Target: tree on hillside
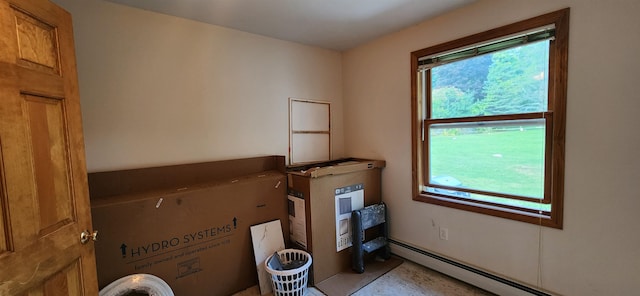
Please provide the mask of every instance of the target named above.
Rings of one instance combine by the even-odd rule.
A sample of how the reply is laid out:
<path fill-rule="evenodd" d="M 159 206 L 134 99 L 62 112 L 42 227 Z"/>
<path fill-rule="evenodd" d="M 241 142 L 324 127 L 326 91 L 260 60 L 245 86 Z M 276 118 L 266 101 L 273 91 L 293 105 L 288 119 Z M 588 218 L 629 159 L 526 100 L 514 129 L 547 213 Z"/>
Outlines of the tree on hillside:
<path fill-rule="evenodd" d="M 490 55 L 482 55 L 468 59 L 442 65 L 432 70 L 432 87 L 435 89 L 449 87 L 454 87 L 470 95 L 476 103 L 484 97 L 482 92 L 484 83 L 485 83 L 489 67 L 492 61 Z"/>
<path fill-rule="evenodd" d="M 486 81 L 484 85 L 485 99 L 478 105 L 484 115 L 534 112 L 546 110 L 547 106 L 547 96 L 548 46 L 548 42 L 540 42 L 532 44 L 498 52 L 492 54 L 492 63 L 489 69 Z"/>
<path fill-rule="evenodd" d="M 469 116 L 473 113 L 473 107 L 474 101 L 472 96 L 470 93 L 466 93 L 455 87 L 445 87 L 432 90 L 432 118 L 445 118 Z"/>

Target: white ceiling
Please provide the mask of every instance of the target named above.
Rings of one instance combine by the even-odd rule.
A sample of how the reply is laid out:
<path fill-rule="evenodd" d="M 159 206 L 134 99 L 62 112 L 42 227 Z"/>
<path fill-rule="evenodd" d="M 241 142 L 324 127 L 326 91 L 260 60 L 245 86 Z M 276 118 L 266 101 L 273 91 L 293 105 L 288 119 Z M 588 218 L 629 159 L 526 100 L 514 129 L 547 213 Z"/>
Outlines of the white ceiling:
<path fill-rule="evenodd" d="M 389 33 L 397 31 L 461 6 L 471 3 L 476 0 L 106 0 L 116 3 L 235 29 L 284 40 L 341 51 L 349 49 Z"/>

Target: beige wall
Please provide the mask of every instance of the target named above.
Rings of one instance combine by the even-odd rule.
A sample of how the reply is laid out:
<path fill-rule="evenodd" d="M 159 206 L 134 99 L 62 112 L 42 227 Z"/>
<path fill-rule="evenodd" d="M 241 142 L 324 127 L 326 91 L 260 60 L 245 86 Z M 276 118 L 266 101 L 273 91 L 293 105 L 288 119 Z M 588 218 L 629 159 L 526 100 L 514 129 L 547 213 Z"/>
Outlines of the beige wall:
<path fill-rule="evenodd" d="M 335 157 L 343 157 L 341 53 L 274 39 L 96 0 L 53 0 L 73 14 L 77 59 L 88 168 L 89 172 L 276 154 L 288 155 L 288 97 L 328 101 L 332 101 L 333 152 Z"/>
<path fill-rule="evenodd" d="M 389 204 L 393 238 L 455 259 L 506 277 L 564 295 L 633 295 L 638 293 L 637 281 L 640 274 L 640 225 L 638 221 L 640 206 L 640 136 L 639 127 L 640 99 L 638 88 L 640 73 L 640 40 L 639 1 L 584 1 L 481 0 L 471 5 L 377 40 L 344 53 L 343 72 L 346 154 L 359 157 L 385 159 L 388 165 L 383 171 L 383 199 Z M 566 7 L 571 7 L 566 156 L 564 230 L 552 229 L 411 201 L 411 187 L 410 52 Z M 438 226 L 449 228 L 449 241 L 438 240 Z"/>
<path fill-rule="evenodd" d="M 393 238 L 521 282 L 564 295 L 637 295 L 636 281 L 640 272 L 640 225 L 637 221 L 640 199 L 637 182 L 640 178 L 640 133 L 634 129 L 639 126 L 640 100 L 637 89 L 640 67 L 637 13 L 640 9 L 640 2 L 633 0 L 596 1 L 592 0 L 484 0 L 343 53 L 323 50 L 94 0 L 54 0 L 73 14 L 88 166 L 90 171 L 95 171 L 262 155 L 287 153 L 287 97 L 329 100 L 333 102 L 334 155 L 386 159 L 388 165 L 383 171 L 383 194 L 391 212 Z M 571 6 L 571 13 L 564 230 L 552 229 L 411 201 L 410 104 L 409 55 L 412 51 L 559 9 Z M 449 228 L 449 241 L 438 240 L 438 226 Z"/>

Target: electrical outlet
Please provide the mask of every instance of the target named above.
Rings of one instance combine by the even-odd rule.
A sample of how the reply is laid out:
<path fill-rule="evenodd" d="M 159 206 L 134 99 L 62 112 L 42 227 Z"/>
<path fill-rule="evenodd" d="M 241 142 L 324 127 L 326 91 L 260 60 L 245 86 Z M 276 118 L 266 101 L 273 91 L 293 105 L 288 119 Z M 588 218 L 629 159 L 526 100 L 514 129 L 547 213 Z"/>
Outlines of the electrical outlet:
<path fill-rule="evenodd" d="M 442 240 L 448 240 L 448 229 L 446 228 L 440 227 L 439 230 L 439 238 Z"/>

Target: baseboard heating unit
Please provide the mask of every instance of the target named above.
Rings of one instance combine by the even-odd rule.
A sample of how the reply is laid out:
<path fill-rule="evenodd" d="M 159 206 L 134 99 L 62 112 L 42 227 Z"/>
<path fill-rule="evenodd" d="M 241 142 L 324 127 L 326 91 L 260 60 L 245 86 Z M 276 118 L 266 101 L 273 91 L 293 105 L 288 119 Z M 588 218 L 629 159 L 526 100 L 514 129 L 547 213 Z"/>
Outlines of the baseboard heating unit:
<path fill-rule="evenodd" d="M 421 249 L 396 240 L 390 239 L 391 252 L 395 255 L 399 256 L 455 278 L 485 290 L 499 295 L 520 296 L 528 296 L 532 295 L 541 296 L 553 296 L 547 292 L 543 292 L 522 284 L 487 272 Z"/>

